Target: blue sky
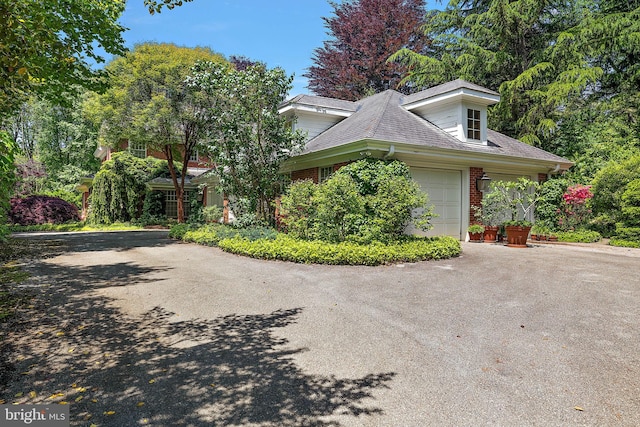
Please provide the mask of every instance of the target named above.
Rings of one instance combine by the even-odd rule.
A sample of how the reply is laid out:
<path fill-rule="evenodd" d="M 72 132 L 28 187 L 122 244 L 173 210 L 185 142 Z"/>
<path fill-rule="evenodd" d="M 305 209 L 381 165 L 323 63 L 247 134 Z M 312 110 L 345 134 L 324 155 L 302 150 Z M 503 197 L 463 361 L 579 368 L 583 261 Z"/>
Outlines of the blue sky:
<path fill-rule="evenodd" d="M 120 21 L 128 30 L 124 34 L 127 47 L 132 48 L 135 44 L 148 41 L 169 42 L 188 47 L 205 46 L 225 56 L 238 55 L 265 62 L 269 68 L 282 67 L 289 75 L 295 74 L 294 86 L 290 95 L 308 93 L 306 80 L 301 76 L 312 63 L 313 50 L 329 38 L 322 17 L 332 16 L 333 9 L 327 0 L 196 0 L 171 10 L 164 9 L 161 14 L 150 15 L 141 0 L 129 0 Z M 442 7 L 434 0 L 428 0 L 428 8 Z"/>

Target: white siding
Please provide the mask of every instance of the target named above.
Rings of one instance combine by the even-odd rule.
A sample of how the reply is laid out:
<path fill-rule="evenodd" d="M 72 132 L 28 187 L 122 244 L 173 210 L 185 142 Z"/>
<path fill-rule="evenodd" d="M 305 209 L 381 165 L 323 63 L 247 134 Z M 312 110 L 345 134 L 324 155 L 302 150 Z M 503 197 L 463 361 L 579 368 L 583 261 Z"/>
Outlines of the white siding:
<path fill-rule="evenodd" d="M 423 109 L 416 111 L 421 117 L 429 121 L 458 139 L 462 140 L 463 136 L 462 131 L 463 131 L 461 119 L 461 109 L 459 104 L 449 104 L 436 107 L 435 108 Z"/>
<path fill-rule="evenodd" d="M 306 131 L 308 134 L 307 140 L 311 139 L 328 129 L 345 118 L 341 117 L 317 114 L 309 114 L 299 113 L 297 119 L 295 126 L 295 130 L 300 129 Z"/>

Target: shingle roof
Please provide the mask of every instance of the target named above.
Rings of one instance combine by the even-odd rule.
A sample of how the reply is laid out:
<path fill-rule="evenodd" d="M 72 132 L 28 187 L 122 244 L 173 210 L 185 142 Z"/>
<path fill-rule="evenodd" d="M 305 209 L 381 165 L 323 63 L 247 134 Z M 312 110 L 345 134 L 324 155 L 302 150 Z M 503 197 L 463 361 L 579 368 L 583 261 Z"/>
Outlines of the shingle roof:
<path fill-rule="evenodd" d="M 320 107 L 344 110 L 348 111 L 355 112 L 357 108 L 357 104 L 355 102 L 331 98 L 302 94 L 304 95 L 299 95 L 281 104 L 280 108 L 291 104 L 306 105 L 316 107 Z"/>
<path fill-rule="evenodd" d="M 563 163 L 572 163 L 568 160 L 529 145 L 492 130 L 488 130 L 488 145 L 463 143 L 453 136 L 426 120 L 402 107 L 407 97 L 393 90 L 388 90 L 357 102 L 358 108 L 354 113 L 309 141 L 301 154 L 307 154 L 364 140 L 370 140 L 427 147 L 514 157 Z"/>
<path fill-rule="evenodd" d="M 459 89 L 470 89 L 475 91 L 492 95 L 499 96 L 499 93 L 461 79 L 457 79 L 413 94 L 405 97 L 403 101 L 403 105 L 409 104 L 423 99 L 427 99 L 445 93 L 458 90 Z"/>

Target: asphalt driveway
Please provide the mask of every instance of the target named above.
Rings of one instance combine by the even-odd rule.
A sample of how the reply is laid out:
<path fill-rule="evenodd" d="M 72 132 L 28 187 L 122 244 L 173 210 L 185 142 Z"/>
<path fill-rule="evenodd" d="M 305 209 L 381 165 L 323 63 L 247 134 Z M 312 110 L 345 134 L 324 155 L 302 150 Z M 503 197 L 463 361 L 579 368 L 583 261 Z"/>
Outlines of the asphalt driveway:
<path fill-rule="evenodd" d="M 37 295 L 18 329 L 8 337 L 14 346 L 12 377 L 0 396 L 6 403 L 69 403 L 73 425 L 126 426 L 149 425 L 236 426 L 640 426 L 640 251 L 620 248 L 539 245 L 523 250 L 488 244 L 464 244 L 462 257 L 443 261 L 375 267 L 321 266 L 255 260 L 224 253 L 218 249 L 169 241 L 165 232 L 147 232 L 66 234 L 28 237 L 58 240 L 60 249 L 51 257 L 26 265 L 32 276 L 26 284 Z"/>

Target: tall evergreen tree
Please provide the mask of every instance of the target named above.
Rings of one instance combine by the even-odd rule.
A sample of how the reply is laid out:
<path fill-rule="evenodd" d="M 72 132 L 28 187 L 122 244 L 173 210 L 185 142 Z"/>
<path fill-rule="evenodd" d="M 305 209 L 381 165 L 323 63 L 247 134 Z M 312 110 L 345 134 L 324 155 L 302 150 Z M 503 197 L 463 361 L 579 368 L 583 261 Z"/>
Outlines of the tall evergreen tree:
<path fill-rule="evenodd" d="M 355 100 L 391 88 L 408 93 L 415 87 L 411 84 L 402 84 L 401 80 L 407 69 L 402 64 L 386 62 L 390 55 L 402 48 L 421 53 L 425 52 L 428 44 L 428 39 L 420 29 L 424 21 L 425 9 L 424 0 L 350 0 L 339 3 L 330 2 L 334 9 L 334 16 L 323 18 L 330 38 L 323 46 L 314 50 L 313 64 L 305 75 L 309 80 L 309 89 L 318 95 L 350 100 Z"/>

